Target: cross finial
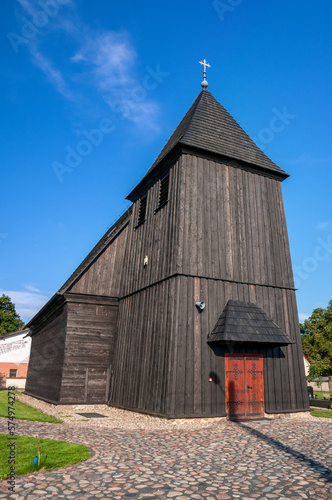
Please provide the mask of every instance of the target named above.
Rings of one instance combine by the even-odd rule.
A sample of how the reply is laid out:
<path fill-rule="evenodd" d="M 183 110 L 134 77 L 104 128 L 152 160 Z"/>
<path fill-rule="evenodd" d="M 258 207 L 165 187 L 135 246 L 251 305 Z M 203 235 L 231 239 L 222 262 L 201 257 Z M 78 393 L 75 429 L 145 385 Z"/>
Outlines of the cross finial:
<path fill-rule="evenodd" d="M 208 64 L 205 58 L 203 61 L 199 61 L 200 64 L 203 65 L 204 68 L 203 73 L 203 80 L 201 84 L 201 85 L 203 89 L 207 88 L 208 84 L 207 80 L 206 79 L 206 67 L 211 67 L 209 63 Z"/>

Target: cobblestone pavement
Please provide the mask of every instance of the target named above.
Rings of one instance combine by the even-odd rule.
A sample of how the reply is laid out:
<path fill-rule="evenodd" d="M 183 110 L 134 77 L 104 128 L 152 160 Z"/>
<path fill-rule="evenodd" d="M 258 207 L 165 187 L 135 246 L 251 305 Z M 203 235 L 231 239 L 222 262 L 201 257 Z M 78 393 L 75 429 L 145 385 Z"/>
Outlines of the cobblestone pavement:
<path fill-rule="evenodd" d="M 176 500 L 195 499 L 215 500 L 234 499 L 248 500 L 255 499 L 299 499 L 332 500 L 332 420 L 320 418 L 303 420 L 286 418 L 281 420 L 238 423 L 225 421 L 214 423 L 207 427 L 189 429 L 136 430 L 110 429 L 102 426 L 102 419 L 100 427 L 83 428 L 71 427 L 68 421 L 61 425 L 32 422 L 16 421 L 18 434 L 60 439 L 85 444 L 94 454 L 90 459 L 79 464 L 49 472 L 42 471 L 17 478 L 15 493 L 8 492 L 5 480 L 0 485 L 0 498 L 27 499 L 61 498 L 81 500 L 96 499 L 172 499 Z M 0 432 L 7 433 L 7 419 L 0 419 Z"/>

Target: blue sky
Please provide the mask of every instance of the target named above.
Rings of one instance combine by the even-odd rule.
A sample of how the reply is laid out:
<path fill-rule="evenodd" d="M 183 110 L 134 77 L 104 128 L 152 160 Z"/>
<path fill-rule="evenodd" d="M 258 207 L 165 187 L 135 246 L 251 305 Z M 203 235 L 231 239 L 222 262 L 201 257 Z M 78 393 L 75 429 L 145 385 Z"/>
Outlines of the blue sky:
<path fill-rule="evenodd" d="M 325 307 L 332 296 L 332 215 L 331 211 L 332 151 L 331 130 L 332 34 L 331 30 L 332 4 L 324 0 L 263 1 L 236 0 L 214 1 L 120 2 L 77 0 L 2 0 L 1 37 L 1 155 L 0 292 L 10 295 L 23 319 L 27 322 L 66 280 L 109 227 L 130 204 L 124 198 L 146 172 L 201 89 L 202 69 L 198 62 L 205 57 L 212 66 L 208 71 L 209 90 L 272 160 L 292 176 L 282 184 L 295 278 L 300 318 L 307 317 L 316 307 Z"/>

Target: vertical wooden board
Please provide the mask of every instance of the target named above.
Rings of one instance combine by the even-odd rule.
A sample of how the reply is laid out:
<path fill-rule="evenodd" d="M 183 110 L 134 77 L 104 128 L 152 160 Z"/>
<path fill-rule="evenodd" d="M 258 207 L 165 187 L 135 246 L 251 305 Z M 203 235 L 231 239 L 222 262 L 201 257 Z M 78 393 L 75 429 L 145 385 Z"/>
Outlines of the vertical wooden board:
<path fill-rule="evenodd" d="M 282 371 L 281 358 L 280 358 L 283 354 L 279 347 L 275 347 L 273 350 L 273 368 L 275 380 L 274 387 L 275 387 L 276 405 L 277 409 L 284 408 L 283 397 L 284 399 L 283 375 Z M 263 305 L 262 309 L 269 315 L 267 316 L 272 317 L 273 312 L 272 301 L 269 295 L 270 288 L 262 288 L 263 294 Z"/>
<path fill-rule="evenodd" d="M 255 191 L 257 207 L 257 232 L 259 255 L 260 282 L 265 285 L 267 284 L 267 279 L 266 270 L 269 265 L 268 258 L 269 257 L 266 250 L 266 241 L 264 232 L 263 217 L 263 204 L 261 187 L 264 177 L 257 175 L 255 177 Z"/>
<path fill-rule="evenodd" d="M 289 346 L 284 346 L 286 347 L 282 347 L 282 351 L 286 357 L 281 359 L 281 368 L 283 380 L 283 401 L 285 410 L 289 410 L 293 408 L 292 401 L 293 383 L 290 372 L 290 350 Z M 276 322 L 289 336 L 288 319 L 288 315 L 286 310 L 285 310 L 283 298 L 283 291 L 280 289 L 274 289 L 275 298 L 276 304 L 276 312 L 275 317 L 277 318 Z"/>
<path fill-rule="evenodd" d="M 184 300 L 187 292 L 186 287 L 187 278 L 181 276 L 178 278 L 180 281 L 180 297 L 182 297 L 183 302 L 179 311 L 178 328 L 178 332 L 176 348 L 176 369 L 175 392 L 175 415 L 185 415 L 185 403 L 186 375 L 186 368 L 184 360 L 186 359 L 186 349 L 187 309 L 186 300 Z"/>
<path fill-rule="evenodd" d="M 209 319 L 209 312 L 211 305 L 209 296 L 208 285 L 208 280 L 202 278 L 200 281 L 200 287 L 201 299 L 206 302 L 206 308 L 200 316 L 201 327 L 202 331 L 201 342 L 202 354 L 202 358 L 201 381 L 202 381 L 201 404 L 202 413 L 205 415 L 210 413 L 211 401 L 211 389 L 208 383 L 207 383 L 210 371 L 213 369 L 212 363 L 212 359 L 209 352 L 209 347 L 206 342 L 207 335 L 209 331 L 210 326 Z"/>
<path fill-rule="evenodd" d="M 203 160 L 199 157 L 195 166 L 196 168 L 192 175 L 196 175 L 197 191 L 194 195 L 194 199 L 196 200 L 196 212 L 194 222 L 197 228 L 196 240 L 194 243 L 197 249 L 196 266 L 197 271 L 196 274 L 200 276 L 204 275 L 205 270 L 204 255 L 204 226 L 206 222 L 204 210 L 204 202 L 205 194 L 203 186 L 204 186 L 204 176 L 207 174 L 204 170 Z"/>
<path fill-rule="evenodd" d="M 210 164 L 209 160 L 203 159 L 202 161 L 201 159 L 203 171 L 203 183 L 202 190 L 204 194 L 202 202 L 203 218 L 203 226 L 202 230 L 203 240 L 203 253 L 201 257 L 203 261 L 203 275 L 211 277 L 212 269 L 211 233 L 211 220 L 210 191 L 211 187 L 210 178 L 211 173 Z"/>
<path fill-rule="evenodd" d="M 177 206 L 178 214 L 177 222 L 178 220 L 177 237 L 177 253 L 176 272 L 180 273 L 183 272 L 184 246 L 184 229 L 185 217 L 185 177 L 186 173 L 185 164 L 185 155 L 182 155 L 179 160 L 179 175 L 178 198 L 178 202 Z"/>
<path fill-rule="evenodd" d="M 225 218 L 225 246 L 226 268 L 226 279 L 233 280 L 234 273 L 233 270 L 233 245 L 232 234 L 232 226 L 230 200 L 230 168 L 227 166 L 225 166 L 224 175 L 224 180 L 223 184 L 225 188 L 224 187 L 223 194 L 223 199 Z"/>
<path fill-rule="evenodd" d="M 278 193 L 279 205 L 280 225 L 281 227 L 284 246 L 285 271 L 285 286 L 287 287 L 294 288 L 294 281 L 292 267 L 292 263 L 290 251 L 289 241 L 286 221 L 281 184 L 280 183 L 275 187 Z"/>
<path fill-rule="evenodd" d="M 130 350 L 137 337 L 136 326 L 133 321 L 132 315 L 135 305 L 131 296 L 127 299 L 125 299 L 124 304 L 121 308 L 121 312 L 126 314 L 121 314 L 121 317 L 125 318 L 118 332 L 117 342 L 114 366 L 114 396 L 112 400 L 113 404 L 117 405 L 130 407 L 130 401 L 129 397 L 131 380 L 134 375 L 134 367 L 129 371 L 129 364 L 128 359 L 130 355 Z"/>
<path fill-rule="evenodd" d="M 62 306 L 40 329 L 32 338 L 31 351 L 25 390 L 27 393 L 39 398 L 59 402 L 61 398 L 62 369 L 64 360 L 64 351 L 66 332 L 66 319 L 67 313 L 66 306 Z"/>
<path fill-rule="evenodd" d="M 283 409 L 288 410 L 291 408 L 290 403 L 290 381 L 288 365 L 288 347 L 282 347 L 281 350 L 284 356 L 280 358 L 281 381 L 281 385 L 283 400 Z M 282 294 L 280 289 L 269 288 L 269 295 L 271 304 L 275 307 L 272 312 L 272 318 L 287 334 L 287 328 L 285 318 L 285 313 L 283 305 Z"/>
<path fill-rule="evenodd" d="M 222 182 L 223 178 L 223 172 L 224 166 L 218 163 L 215 164 L 216 172 L 216 212 L 217 232 L 216 236 L 218 244 L 218 255 L 217 253 L 218 261 L 218 276 L 221 280 L 226 278 L 226 267 L 224 247 L 224 234 L 225 230 L 223 213 L 222 194 L 223 186 Z"/>
<path fill-rule="evenodd" d="M 218 222 L 217 195 L 217 174 L 216 170 L 217 166 L 215 162 L 209 161 L 210 188 L 210 192 L 209 196 L 210 200 L 210 228 L 215 230 L 210 230 L 211 246 L 211 273 L 208 275 L 213 278 L 220 278 L 219 264 L 218 245 L 218 241 L 220 229 Z"/>
<path fill-rule="evenodd" d="M 163 346 L 160 355 L 162 361 L 163 369 L 160 375 L 161 379 L 160 402 L 160 414 L 169 415 L 169 391 L 170 377 L 169 372 L 170 368 L 171 352 L 174 332 L 173 329 L 173 313 L 175 305 L 175 278 L 171 278 L 167 283 L 167 289 L 165 293 L 167 294 L 167 304 L 165 304 L 165 310 L 166 312 L 165 317 Z"/>
<path fill-rule="evenodd" d="M 160 264 L 158 267 L 158 275 L 156 275 L 156 280 L 163 277 L 168 276 L 168 266 L 170 255 L 168 250 L 170 246 L 169 242 L 171 235 L 170 219 L 172 207 L 172 202 L 170 197 L 168 203 L 161 210 L 161 216 L 160 241 L 159 246 Z M 169 191 L 172 187 L 172 168 L 169 171 Z"/>
<path fill-rule="evenodd" d="M 185 296 L 183 297 L 185 318 L 186 318 L 186 327 L 183 333 L 186 338 L 186 354 L 184 359 L 185 369 L 185 415 L 193 415 L 193 403 L 194 381 L 194 373 L 193 362 L 194 358 L 193 339 L 193 325 L 194 303 L 194 285 L 193 278 L 185 278 L 186 286 Z"/>
<path fill-rule="evenodd" d="M 199 414 L 201 410 L 201 390 L 202 392 L 201 383 L 202 343 L 201 341 L 202 337 L 201 322 L 201 316 L 197 309 L 198 308 L 193 308 L 194 315 L 193 336 L 194 353 L 193 358 L 194 381 L 193 398 L 194 396 L 193 406 L 193 410 L 194 414 Z M 200 301 L 201 294 L 200 289 L 200 278 L 194 278 L 194 298 L 193 303 Z"/>
<path fill-rule="evenodd" d="M 188 232 L 187 249 L 188 251 L 187 258 L 190 262 L 188 272 L 193 275 L 197 275 L 198 260 L 202 257 L 198 255 L 198 227 L 197 223 L 198 203 L 197 194 L 198 190 L 197 181 L 197 175 L 199 159 L 195 156 L 186 157 L 190 162 L 190 169 L 187 163 L 188 194 L 187 202 L 188 206 Z"/>
<path fill-rule="evenodd" d="M 271 190 L 273 194 L 273 200 L 275 220 L 275 229 L 277 236 L 277 248 L 278 262 L 280 262 L 280 267 L 278 271 L 278 282 L 279 286 L 287 286 L 287 279 L 284 278 L 288 273 L 287 267 L 285 245 L 284 236 L 280 211 L 281 209 L 281 201 L 279 195 L 282 193 L 278 191 L 280 184 L 276 181 L 271 181 Z"/>
<path fill-rule="evenodd" d="M 144 322 L 142 326 L 142 338 L 144 335 L 144 341 L 146 345 L 146 350 L 142 359 L 143 363 L 142 368 L 142 374 L 140 380 L 140 385 L 139 389 L 140 397 L 140 403 L 139 407 L 141 410 L 145 409 L 149 409 L 153 411 L 155 404 L 155 389 L 156 385 L 155 372 L 155 348 L 157 340 L 156 337 L 160 334 L 159 330 L 160 322 L 159 324 L 161 314 L 160 307 L 160 301 L 159 286 L 156 286 L 154 292 L 154 307 L 151 307 L 151 303 L 149 300 L 150 309 L 152 317 L 151 327 L 149 331 L 145 331 Z M 150 299 L 153 291 L 149 289 L 145 292 L 150 292 Z"/>
<path fill-rule="evenodd" d="M 245 242 L 246 240 L 245 248 L 246 252 L 245 257 L 245 261 L 247 269 L 247 276 L 248 282 L 253 283 L 255 282 L 253 262 L 253 241 L 252 228 L 250 206 L 250 181 L 251 175 L 249 172 L 243 171 L 243 196 L 244 218 Z"/>
<path fill-rule="evenodd" d="M 190 209 L 189 205 L 188 200 L 190 193 L 190 188 L 189 183 L 190 173 L 188 167 L 188 162 L 190 161 L 190 157 L 186 154 L 183 161 L 183 168 L 184 166 L 183 175 L 183 195 L 184 199 L 183 210 L 183 239 L 182 246 L 183 244 L 182 267 L 182 272 L 185 274 L 190 274 L 190 262 L 191 264 L 190 253 L 191 251 L 189 239 L 189 227 Z"/>
<path fill-rule="evenodd" d="M 215 382 L 218 368 L 217 365 L 217 360 L 215 356 L 211 359 L 211 352 L 209 358 L 211 370 L 213 374 L 213 382 L 209 383 L 210 389 L 210 403 L 209 414 L 214 414 L 216 410 L 218 399 L 218 394 L 217 392 L 218 388 L 218 384 Z M 215 289 L 215 280 L 206 280 L 206 284 L 208 292 L 208 302 L 210 306 L 207 312 L 207 316 L 208 332 L 212 331 L 214 324 L 212 327 L 212 319 L 214 315 L 215 309 L 216 300 Z M 206 376 L 211 377 L 211 372 Z M 206 383 L 207 377 L 206 377 L 204 382 Z"/>
<path fill-rule="evenodd" d="M 240 276 L 240 280 L 244 282 L 248 282 L 248 272 L 247 253 L 247 249 L 246 247 L 247 243 L 246 239 L 245 220 L 245 215 L 244 192 L 243 186 L 244 182 L 244 172 L 239 169 L 237 177 L 238 206 L 239 233 L 240 262 L 241 269 Z"/>
<path fill-rule="evenodd" d="M 131 281 L 131 277 L 129 263 L 131 257 L 130 252 L 132 248 L 133 232 L 133 220 L 134 214 L 132 214 L 131 218 L 126 230 L 127 235 L 126 239 L 126 243 L 123 254 L 122 267 L 119 278 L 120 279 L 119 290 L 119 296 L 124 296 L 128 293 L 129 287 L 129 282 Z"/>
<path fill-rule="evenodd" d="M 287 290 L 289 309 L 289 314 L 292 326 L 293 334 L 293 338 L 296 343 L 292 345 L 293 351 L 294 368 L 296 376 L 295 384 L 296 384 L 296 400 L 299 409 L 308 409 L 309 407 L 308 395 L 307 390 L 305 374 L 303 358 L 303 353 L 301 339 L 299 328 L 299 321 L 297 308 L 295 291 Z"/>
<path fill-rule="evenodd" d="M 240 263 L 239 248 L 238 224 L 237 207 L 237 191 L 236 187 L 237 181 L 237 171 L 234 167 L 229 167 L 229 194 L 230 216 L 230 229 L 231 233 L 232 245 L 231 252 L 232 250 L 233 272 L 233 279 L 236 281 L 240 281 L 239 276 Z"/>
<path fill-rule="evenodd" d="M 283 282 L 282 278 L 283 274 L 283 264 L 281 256 L 282 247 L 281 242 L 280 229 L 278 225 L 278 215 L 277 213 L 278 209 L 275 194 L 275 185 L 270 178 L 268 185 L 268 193 L 270 202 L 269 207 L 269 217 L 270 215 L 272 250 L 271 257 L 274 263 L 275 276 L 273 278 L 273 286 L 283 286 Z"/>
<path fill-rule="evenodd" d="M 218 356 L 213 353 L 212 350 L 209 350 L 210 356 L 214 355 L 214 361 L 215 371 L 217 375 L 217 378 L 215 386 L 216 396 L 215 402 L 212 413 L 222 415 L 225 413 L 225 381 L 224 377 L 225 373 L 224 366 L 224 355 L 219 354 Z M 223 282 L 213 281 L 215 297 L 216 297 L 215 302 L 217 305 L 217 313 L 218 319 L 223 310 L 225 306 L 225 287 Z M 213 321 L 210 321 L 210 332 L 214 327 L 216 323 L 212 317 Z"/>
<path fill-rule="evenodd" d="M 170 214 L 168 223 L 169 225 L 169 233 L 167 245 L 168 247 L 168 256 L 166 262 L 165 276 L 169 276 L 175 272 L 177 237 L 176 231 L 177 229 L 177 217 L 178 195 L 179 171 L 178 164 L 178 160 L 170 171 L 171 175 L 170 194 L 169 193 Z"/>
<path fill-rule="evenodd" d="M 157 382 L 156 395 L 156 399 L 157 403 L 156 410 L 157 413 L 165 413 L 163 394 L 164 392 L 164 386 L 166 382 L 165 372 L 165 368 L 167 365 L 167 357 L 166 346 L 168 333 L 167 328 L 167 324 L 170 296 L 169 292 L 170 286 L 170 280 L 161 283 L 161 295 L 160 293 L 162 314 L 159 332 L 157 332 L 156 340 L 157 350 L 156 354 L 157 364 L 155 369 Z"/>
<path fill-rule="evenodd" d="M 272 254 L 271 245 L 271 223 L 269 219 L 269 214 L 268 210 L 269 200 L 267 186 L 268 180 L 266 177 L 262 177 L 261 181 L 262 193 L 262 211 L 263 227 L 265 242 L 265 248 L 266 256 L 265 254 L 266 268 L 266 285 L 273 285 L 275 272 L 274 267 L 275 267 L 274 260 L 270 258 Z"/>
<path fill-rule="evenodd" d="M 168 373 L 169 377 L 169 384 L 168 397 L 169 405 L 167 414 L 170 416 L 174 416 L 177 410 L 176 404 L 177 402 L 177 381 L 180 374 L 179 369 L 179 353 L 178 348 L 182 334 L 180 330 L 181 325 L 180 318 L 180 309 L 183 310 L 180 306 L 180 300 L 182 289 L 181 276 L 174 278 L 174 306 L 171 323 L 173 330 L 172 340 L 170 345 L 169 364 L 169 369 Z"/>

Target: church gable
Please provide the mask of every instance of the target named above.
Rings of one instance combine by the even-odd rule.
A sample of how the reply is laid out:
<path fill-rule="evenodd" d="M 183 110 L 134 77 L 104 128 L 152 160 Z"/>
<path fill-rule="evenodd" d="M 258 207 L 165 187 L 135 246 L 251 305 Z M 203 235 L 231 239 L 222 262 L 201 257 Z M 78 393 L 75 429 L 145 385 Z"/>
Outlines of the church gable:
<path fill-rule="evenodd" d="M 58 292 L 62 294 L 66 292 L 80 293 L 105 296 L 118 297 L 120 292 L 121 273 L 118 272 L 122 267 L 127 238 L 127 230 L 131 215 L 132 209 L 130 208 L 106 233 L 62 287 Z"/>

